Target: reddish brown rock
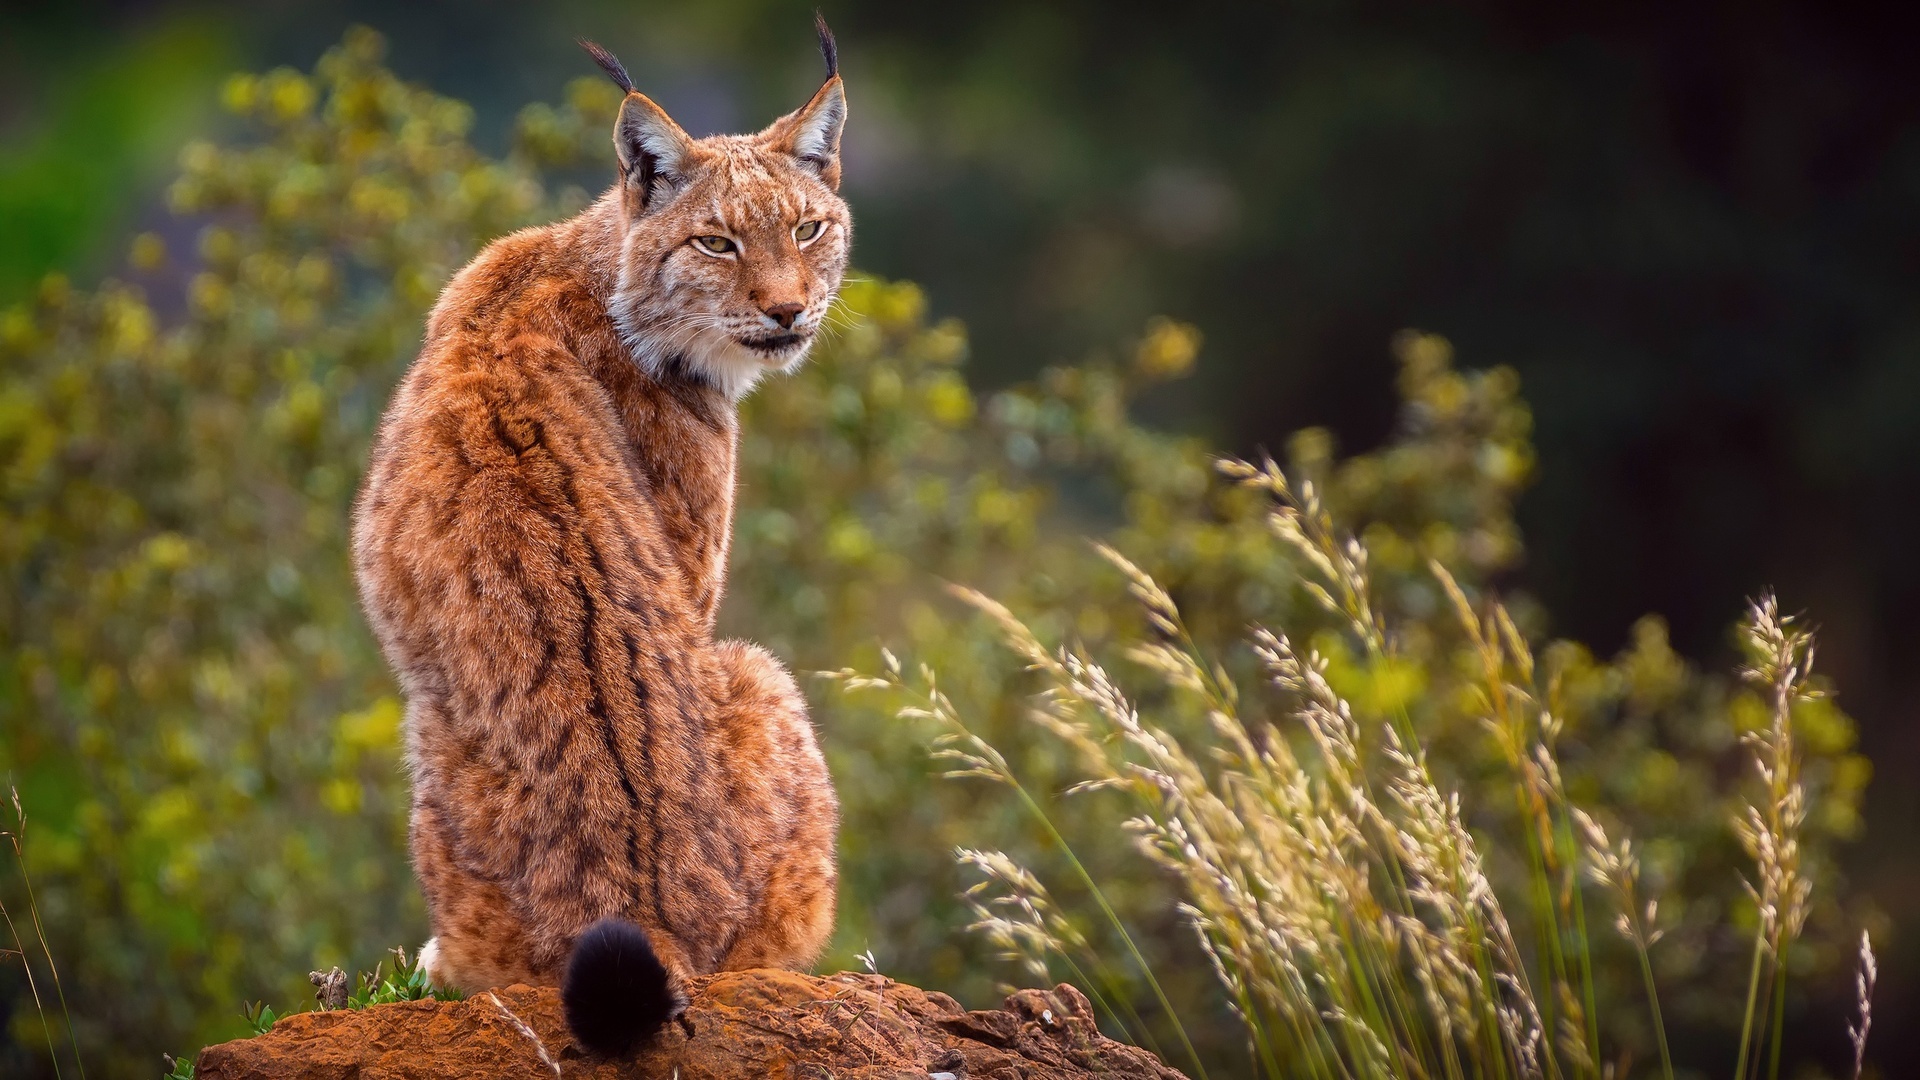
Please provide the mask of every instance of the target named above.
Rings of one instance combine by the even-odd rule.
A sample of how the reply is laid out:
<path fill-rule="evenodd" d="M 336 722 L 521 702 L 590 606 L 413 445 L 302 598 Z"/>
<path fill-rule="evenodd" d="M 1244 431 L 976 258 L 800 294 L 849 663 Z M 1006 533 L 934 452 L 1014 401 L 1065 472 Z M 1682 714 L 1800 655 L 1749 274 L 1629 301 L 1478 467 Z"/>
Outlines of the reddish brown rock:
<path fill-rule="evenodd" d="M 952 998 L 872 975 L 843 974 L 826 978 L 781 971 L 730 972 L 693 981 L 691 1007 L 632 1061 L 610 1061 L 586 1056 L 567 1035 L 555 989 L 515 986 L 454 1003 L 414 1002 L 347 1011 L 305 1013 L 283 1018 L 265 1035 L 206 1048 L 195 1063 L 199 1080 L 414 1080 L 555 1075 L 606 1080 L 642 1078 L 693 1080 L 759 1080 L 769 1077 L 821 1080 L 1039 1080 L 1097 1075 L 1145 1080 L 1181 1080 L 1181 1075 L 1147 1052 L 1100 1036 L 1086 998 L 1071 986 L 1021 991 L 1007 998 L 1004 1011 L 965 1011 Z"/>

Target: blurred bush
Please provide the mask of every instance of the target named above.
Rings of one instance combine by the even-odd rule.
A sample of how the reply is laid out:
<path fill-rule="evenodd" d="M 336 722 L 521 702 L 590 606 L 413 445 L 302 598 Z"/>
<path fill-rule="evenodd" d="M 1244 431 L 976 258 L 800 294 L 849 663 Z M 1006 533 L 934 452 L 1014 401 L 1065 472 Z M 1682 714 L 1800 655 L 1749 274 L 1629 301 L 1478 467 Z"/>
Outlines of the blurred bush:
<path fill-rule="evenodd" d="M 111 265 L 113 252 L 141 207 L 140 194 L 164 180 L 181 142 L 206 121 L 212 103 L 206 88 L 234 66 L 236 27 L 202 11 L 144 23 L 128 35 L 102 34 L 98 13 L 38 12 L 39 18 L 16 8 L 0 10 L 0 69 L 8 73 L 0 121 L 0 236 L 0 304 L 27 297 L 50 266 Z M 82 24 L 86 48 L 60 47 L 60 25 Z"/>
<path fill-rule="evenodd" d="M 0 314 L 0 549 L 7 567 L 0 644 L 0 768 L 17 782 L 30 819 L 24 849 L 86 1061 L 100 1075 L 143 1075 L 160 1053 L 242 1033 L 242 999 L 305 1000 L 310 967 L 355 967 L 425 933 L 407 862 L 397 694 L 358 613 L 346 555 L 347 509 L 372 427 L 442 282 L 490 237 L 573 212 L 606 174 L 614 90 L 582 79 L 559 106 L 530 106 L 505 157 L 475 151 L 464 105 L 402 83 L 382 68 L 379 37 L 356 30 L 309 75 L 288 70 L 231 79 L 223 97 L 255 137 L 186 147 L 172 208 L 199 229 L 195 251 L 139 237 L 125 276 L 87 292 L 50 278 L 32 302 Z M 1291 474 L 1312 481 L 1344 521 L 1362 523 L 1381 605 L 1404 634 L 1390 666 L 1353 654 L 1302 586 L 1301 567 L 1269 539 L 1266 502 L 1217 479 L 1204 444 L 1135 424 L 1130 405 L 1198 360 L 1195 330 L 1157 319 L 1135 340 L 982 400 L 964 379 L 965 331 L 932 319 L 913 285 L 853 280 L 814 362 L 746 403 L 728 631 L 761 639 L 801 670 L 875 665 L 881 641 L 928 663 L 1036 792 L 1057 792 L 1075 772 L 1064 751 L 1021 719 L 1030 676 L 940 591 L 943 580 L 978 586 L 1028 614 L 1047 640 L 1076 639 L 1097 655 L 1140 631 L 1124 582 L 1080 537 L 1099 532 L 1170 589 L 1200 643 L 1243 676 L 1257 661 L 1233 645 L 1252 621 L 1310 629 L 1343 696 L 1407 709 L 1448 785 L 1471 788 L 1504 768 L 1473 707 L 1470 654 L 1425 562 L 1436 558 L 1476 596 L 1522 555 L 1511 506 L 1532 468 L 1528 415 L 1511 372 L 1457 373 L 1443 340 L 1414 334 L 1397 341 L 1404 421 L 1388 447 L 1342 460 L 1324 431 L 1301 432 L 1287 449 Z M 1642 841 L 1670 936 L 1655 958 L 1674 1022 L 1723 1025 L 1741 991 L 1714 981 L 1750 941 L 1754 910 L 1733 886 L 1743 859 L 1727 821 L 1738 802 L 1737 732 L 1765 722 L 1752 696 L 1692 671 L 1649 618 L 1621 657 L 1599 658 L 1573 642 L 1544 645 L 1570 796 L 1606 810 Z M 926 728 L 818 684 L 813 703 L 845 809 L 841 927 L 826 966 L 851 966 L 869 950 L 885 973 L 981 1001 L 1004 971 L 962 929 L 970 919 L 952 849 L 992 842 L 1041 867 L 1060 852 L 998 794 L 939 780 Z M 1240 1062 L 1240 1035 L 1161 878 L 1111 829 L 1079 828 L 1070 804 L 1053 816 L 1098 876 L 1176 1000 L 1216 1003 L 1186 1018 L 1213 1061 Z M 1847 717 L 1827 705 L 1801 719 L 1812 810 L 1804 843 L 1818 903 L 1799 965 L 1826 967 L 1846 953 L 1831 846 L 1853 832 L 1866 773 Z M 38 1018 L 12 960 L 0 972 L 11 1042 L 0 1058 L 9 1076 L 45 1069 Z M 1548 628 L 1523 597 L 1509 600 L 1530 639 Z M 1473 825 L 1498 838 L 1517 826 L 1496 813 Z M 0 896 L 16 912 L 24 900 L 11 877 Z"/>

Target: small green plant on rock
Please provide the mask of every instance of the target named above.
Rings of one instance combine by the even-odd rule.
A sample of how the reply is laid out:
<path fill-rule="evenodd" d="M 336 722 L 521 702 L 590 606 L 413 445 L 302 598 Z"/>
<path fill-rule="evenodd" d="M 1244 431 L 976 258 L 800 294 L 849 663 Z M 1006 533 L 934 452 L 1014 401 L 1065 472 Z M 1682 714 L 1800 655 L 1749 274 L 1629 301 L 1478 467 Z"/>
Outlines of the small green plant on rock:
<path fill-rule="evenodd" d="M 376 1005 L 423 1000 L 458 1001 L 465 998 L 458 990 L 436 987 L 430 983 L 417 955 L 410 957 L 404 948 L 397 947 L 391 950 L 394 961 L 392 975 L 383 975 L 384 964 L 377 964 L 373 971 L 359 973 L 357 990 L 348 998 L 346 1007 L 356 1009 Z"/>
<path fill-rule="evenodd" d="M 402 946 L 390 950 L 393 960 L 392 973 L 387 975 L 384 961 L 377 963 L 373 970 L 358 972 L 355 990 L 348 994 L 346 975 L 339 969 L 311 973 L 310 980 L 315 984 L 318 1007 L 322 1012 L 340 1008 L 358 1009 L 387 1004 L 425 1000 L 462 1001 L 465 996 L 456 990 L 436 987 L 431 984 L 417 954 L 410 956 Z M 241 1016 L 249 1032 L 255 1036 L 263 1035 L 288 1014 L 278 1012 L 265 1002 L 254 1001 L 243 1004 Z M 178 1058 L 163 1054 L 163 1060 L 169 1070 L 163 1080 L 192 1080 L 193 1057 Z"/>
<path fill-rule="evenodd" d="M 253 1035 L 261 1035 L 270 1030 L 280 1017 L 270 1005 L 260 1001 L 244 1003 L 242 1010 L 242 1017 Z"/>

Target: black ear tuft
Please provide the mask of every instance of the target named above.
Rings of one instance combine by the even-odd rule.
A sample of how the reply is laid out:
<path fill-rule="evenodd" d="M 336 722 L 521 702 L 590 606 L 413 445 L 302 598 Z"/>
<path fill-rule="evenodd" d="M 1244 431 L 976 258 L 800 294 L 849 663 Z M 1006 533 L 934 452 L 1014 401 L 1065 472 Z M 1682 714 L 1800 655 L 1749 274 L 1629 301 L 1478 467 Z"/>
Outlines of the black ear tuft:
<path fill-rule="evenodd" d="M 616 1058 L 630 1054 L 687 1005 L 674 989 L 670 975 L 656 956 L 644 931 L 631 922 L 609 918 L 590 926 L 576 941 L 562 980 L 561 996 L 564 1013 L 574 1040 L 592 1053 Z"/>
<path fill-rule="evenodd" d="M 577 42 L 625 93 L 634 93 L 634 84 L 627 71 L 618 59 L 606 49 L 595 42 L 585 39 L 577 39 Z"/>
<path fill-rule="evenodd" d="M 819 44 L 827 69 L 827 77 L 831 79 L 838 74 L 838 62 L 836 41 L 821 12 L 817 8 L 815 21 Z"/>

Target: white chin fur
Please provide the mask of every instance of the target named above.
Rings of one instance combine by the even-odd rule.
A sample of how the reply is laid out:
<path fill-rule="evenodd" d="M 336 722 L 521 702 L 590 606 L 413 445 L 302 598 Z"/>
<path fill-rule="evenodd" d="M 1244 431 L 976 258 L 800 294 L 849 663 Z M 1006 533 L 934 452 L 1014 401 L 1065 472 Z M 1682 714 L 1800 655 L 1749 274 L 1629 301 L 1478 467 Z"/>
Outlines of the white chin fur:
<path fill-rule="evenodd" d="M 644 332 L 622 335 L 637 364 L 651 375 L 661 377 L 677 357 L 688 371 L 702 378 L 735 402 L 743 398 L 769 373 L 790 371 L 802 364 L 811 345 L 810 340 L 789 353 L 770 354 L 747 348 L 722 331 L 708 328 L 690 339 L 683 338 L 671 343 L 656 342 Z"/>
<path fill-rule="evenodd" d="M 761 378 L 771 373 L 791 371 L 803 361 L 812 342 L 803 343 L 789 353 L 771 354 L 747 348 L 718 330 L 702 334 L 687 346 L 684 352 L 686 366 L 705 377 L 731 400 L 738 401 L 752 391 Z"/>

